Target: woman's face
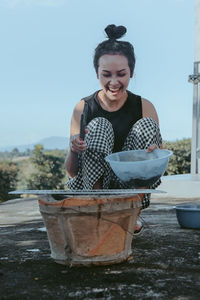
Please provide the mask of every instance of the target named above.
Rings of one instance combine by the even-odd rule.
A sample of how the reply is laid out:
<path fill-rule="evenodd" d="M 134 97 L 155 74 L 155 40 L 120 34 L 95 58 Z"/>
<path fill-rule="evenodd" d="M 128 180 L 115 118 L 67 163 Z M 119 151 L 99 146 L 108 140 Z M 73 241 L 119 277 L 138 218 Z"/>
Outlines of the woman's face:
<path fill-rule="evenodd" d="M 98 73 L 97 75 L 100 82 L 100 84 L 106 97 L 110 100 L 120 100 L 120 99 L 126 92 L 130 79 L 130 69 L 129 67 L 127 58 L 123 55 L 118 55 L 106 54 L 102 56 L 101 56 L 99 60 L 99 64 Z"/>

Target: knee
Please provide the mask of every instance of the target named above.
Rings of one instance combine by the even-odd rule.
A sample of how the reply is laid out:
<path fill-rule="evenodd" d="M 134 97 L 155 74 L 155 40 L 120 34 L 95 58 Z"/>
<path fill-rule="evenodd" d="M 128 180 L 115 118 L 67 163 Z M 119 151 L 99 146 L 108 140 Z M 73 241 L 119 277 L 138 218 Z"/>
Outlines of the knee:
<path fill-rule="evenodd" d="M 86 141 L 88 148 L 92 150 L 96 150 L 101 149 L 101 153 L 102 151 L 104 152 L 111 151 L 113 147 L 114 143 L 114 132 L 112 126 L 112 124 L 106 119 L 102 117 L 97 117 L 90 121 L 87 126 L 88 132 L 87 136 L 86 137 Z"/>
<path fill-rule="evenodd" d="M 112 125 L 108 120 L 102 117 L 97 117 L 90 121 L 87 126 L 88 132 L 88 138 L 97 138 L 99 137 L 111 140 L 114 139 L 114 134 L 113 130 Z"/>
<path fill-rule="evenodd" d="M 149 117 L 146 117 L 139 120 L 134 124 L 133 128 L 132 128 L 134 132 L 136 132 L 139 137 L 141 135 L 142 137 L 147 136 L 151 137 L 155 135 L 160 135 L 160 129 L 158 125 L 155 120 Z"/>
<path fill-rule="evenodd" d="M 155 130 L 159 130 L 159 126 L 158 125 L 154 119 L 149 117 L 145 117 L 140 119 L 134 124 L 134 127 L 138 127 L 140 129 L 147 129 L 155 131 Z"/>
<path fill-rule="evenodd" d="M 145 149 L 149 147 L 150 145 L 155 144 L 159 147 L 161 146 L 162 142 L 162 138 L 161 136 L 159 127 L 155 120 L 151 118 L 147 117 L 143 118 L 142 118 L 135 123 L 132 128 L 129 137 L 129 139 L 133 140 L 135 149 Z"/>
<path fill-rule="evenodd" d="M 93 119 L 88 123 L 87 127 L 88 129 L 88 131 L 94 132 L 100 130 L 98 129 L 109 131 L 113 131 L 112 125 L 106 118 L 102 117 L 97 117 Z"/>

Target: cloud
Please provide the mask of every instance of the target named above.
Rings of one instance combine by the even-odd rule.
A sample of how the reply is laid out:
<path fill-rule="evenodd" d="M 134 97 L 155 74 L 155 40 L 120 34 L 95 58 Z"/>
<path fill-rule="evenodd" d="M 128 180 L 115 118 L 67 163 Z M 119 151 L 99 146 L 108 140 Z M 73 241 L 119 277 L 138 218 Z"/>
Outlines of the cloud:
<path fill-rule="evenodd" d="M 0 0 L 0 6 L 11 8 L 11 9 L 17 7 L 22 6 L 20 7 L 28 6 L 58 6 L 62 5 L 67 1 L 65 0 Z"/>

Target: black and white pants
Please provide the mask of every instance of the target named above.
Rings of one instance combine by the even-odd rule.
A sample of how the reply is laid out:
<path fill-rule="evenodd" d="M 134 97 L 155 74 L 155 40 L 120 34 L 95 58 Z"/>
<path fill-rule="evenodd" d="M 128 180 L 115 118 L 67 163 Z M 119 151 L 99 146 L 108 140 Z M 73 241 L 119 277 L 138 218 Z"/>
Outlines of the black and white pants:
<path fill-rule="evenodd" d="M 92 189 L 95 183 L 102 177 L 103 189 L 111 189 L 132 188 L 127 186 L 118 179 L 104 158 L 108 155 L 111 154 L 114 146 L 114 132 L 111 124 L 107 119 L 100 117 L 94 119 L 87 125 L 88 133 L 85 138 L 87 145 L 87 150 L 79 155 L 79 163 L 78 174 L 67 182 L 68 188 L 73 190 L 82 189 Z M 135 123 L 131 129 L 125 141 L 122 151 L 141 149 L 147 149 L 150 145 L 155 144 L 160 147 L 162 143 L 162 140 L 159 127 L 153 118 L 142 118 Z M 150 203 L 150 194 L 145 194 L 143 198 L 142 208 L 148 207 Z M 160 178 L 154 185 L 148 188 L 156 188 L 161 183 Z"/>

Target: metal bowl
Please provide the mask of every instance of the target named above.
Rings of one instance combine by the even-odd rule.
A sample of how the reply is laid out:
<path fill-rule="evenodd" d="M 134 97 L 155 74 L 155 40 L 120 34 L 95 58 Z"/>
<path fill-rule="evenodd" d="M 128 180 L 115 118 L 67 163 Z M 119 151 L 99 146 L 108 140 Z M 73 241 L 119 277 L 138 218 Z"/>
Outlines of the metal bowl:
<path fill-rule="evenodd" d="M 133 188 L 142 187 L 149 187 L 159 179 L 164 173 L 166 169 L 168 162 L 169 158 L 172 154 L 172 152 L 168 150 L 164 149 L 157 149 L 151 152 L 147 152 L 144 148 L 143 150 L 136 150 L 124 151 L 115 153 L 108 155 L 105 159 L 110 165 L 110 166 L 118 178 L 129 186 Z"/>
<path fill-rule="evenodd" d="M 176 213 L 179 224 L 182 228 L 200 229 L 200 203 L 198 204 L 193 203 L 189 204 L 184 204 L 175 206 L 176 209 Z"/>

